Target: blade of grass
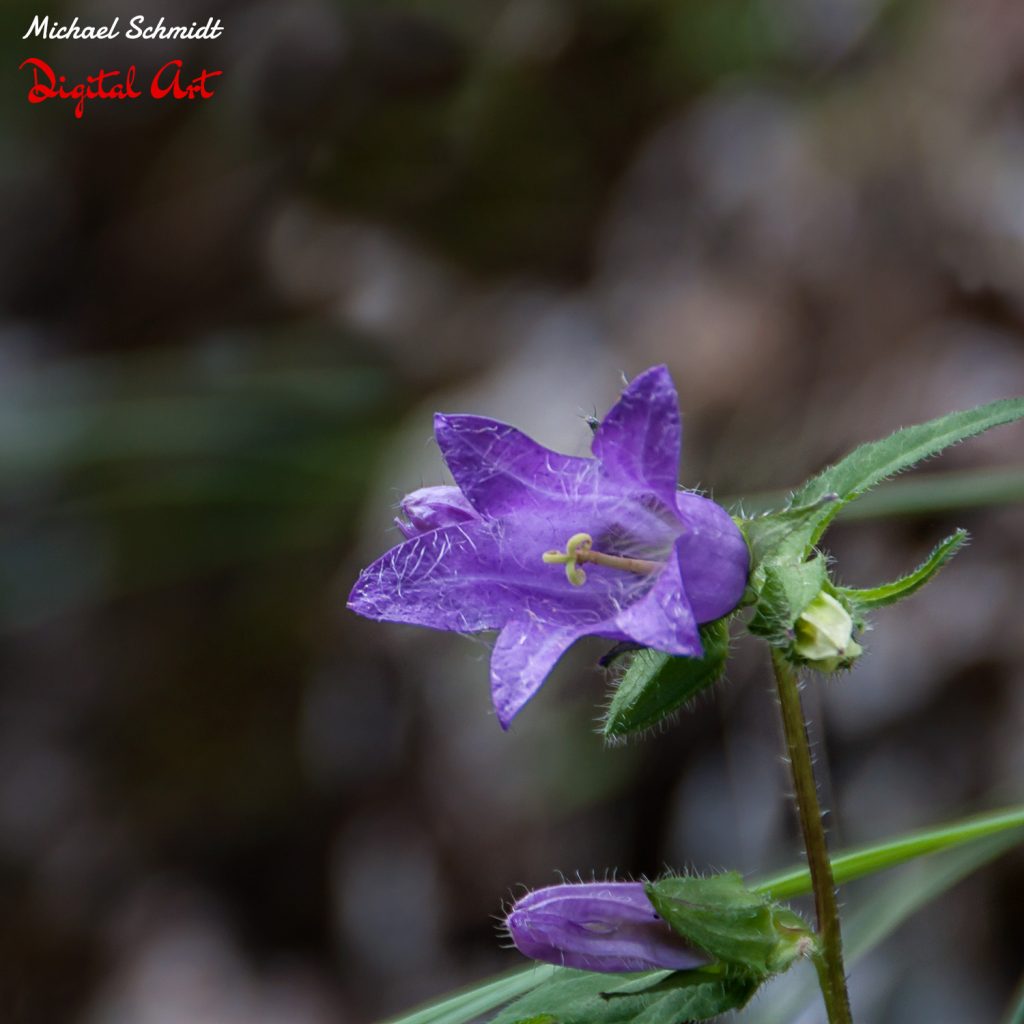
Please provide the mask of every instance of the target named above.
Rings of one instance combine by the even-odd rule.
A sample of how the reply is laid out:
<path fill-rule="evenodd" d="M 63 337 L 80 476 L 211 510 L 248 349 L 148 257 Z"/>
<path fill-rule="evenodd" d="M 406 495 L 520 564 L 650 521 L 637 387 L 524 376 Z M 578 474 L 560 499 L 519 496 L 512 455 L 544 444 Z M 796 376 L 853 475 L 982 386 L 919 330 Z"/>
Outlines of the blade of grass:
<path fill-rule="evenodd" d="M 884 890 L 873 897 L 860 912 L 854 915 L 849 928 L 850 946 L 854 957 L 861 957 L 876 947 L 913 914 L 972 873 L 1011 849 L 1020 842 L 1020 837 L 1010 834 L 991 836 L 969 848 L 948 851 L 933 863 L 916 869 L 916 878 L 910 880 L 902 877 L 885 886 Z"/>
<path fill-rule="evenodd" d="M 531 965 L 490 982 L 468 988 L 447 999 L 428 1005 L 399 1018 L 395 1018 L 387 1024 L 462 1024 L 533 989 L 556 973 L 560 969 L 547 965 Z"/>
<path fill-rule="evenodd" d="M 854 912 L 848 915 L 844 926 L 847 966 L 851 966 L 877 947 L 916 912 L 974 872 L 1009 850 L 1021 840 L 1014 832 L 999 835 L 991 835 L 969 847 L 948 850 L 926 864 L 922 864 L 887 883 Z M 773 1024 L 778 1021 L 794 1021 L 817 997 L 817 989 L 811 972 L 804 972 L 767 991 L 754 1007 L 739 1018 L 745 1024 Z M 1022 1024 L 1015 1018 L 1010 1018 L 1007 1024 Z"/>
<path fill-rule="evenodd" d="M 956 846 L 1013 829 L 1024 828 L 1024 807 L 1019 806 L 972 817 L 960 822 L 936 828 L 922 830 L 894 839 L 861 847 L 832 858 L 832 865 L 836 883 L 841 884 L 900 864 L 920 856 Z M 771 876 L 756 883 L 755 888 L 777 899 L 783 899 L 810 892 L 809 871 L 798 869 Z"/>

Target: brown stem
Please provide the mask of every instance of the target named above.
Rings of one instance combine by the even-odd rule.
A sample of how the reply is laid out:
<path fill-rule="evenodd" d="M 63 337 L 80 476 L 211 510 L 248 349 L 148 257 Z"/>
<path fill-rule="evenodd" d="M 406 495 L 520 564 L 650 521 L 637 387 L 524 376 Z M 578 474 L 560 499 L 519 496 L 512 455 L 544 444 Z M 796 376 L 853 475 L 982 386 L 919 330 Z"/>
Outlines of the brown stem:
<path fill-rule="evenodd" d="M 829 857 L 796 673 L 780 651 L 772 649 L 772 660 L 781 708 L 784 731 L 798 811 L 814 893 L 820 950 L 815 963 L 830 1024 L 853 1024 L 843 961 L 841 930 L 833 875 Z"/>

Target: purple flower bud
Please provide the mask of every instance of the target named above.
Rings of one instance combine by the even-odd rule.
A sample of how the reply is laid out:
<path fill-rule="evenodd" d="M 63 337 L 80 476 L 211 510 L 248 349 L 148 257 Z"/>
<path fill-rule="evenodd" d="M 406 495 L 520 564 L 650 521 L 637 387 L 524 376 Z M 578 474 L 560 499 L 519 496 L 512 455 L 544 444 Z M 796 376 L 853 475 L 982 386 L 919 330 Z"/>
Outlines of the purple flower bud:
<path fill-rule="evenodd" d="M 597 972 L 625 972 L 656 969 L 683 970 L 708 964 L 708 958 L 692 948 L 659 917 L 649 900 L 642 883 L 614 882 L 557 885 L 529 893 L 514 904 L 506 919 L 509 933 L 518 950 L 531 959 Z"/>
<path fill-rule="evenodd" d="M 412 539 L 429 531 L 479 519 L 469 502 L 458 488 L 453 486 L 427 486 L 412 492 L 401 499 L 400 508 L 406 519 L 396 517 L 395 524 L 407 539 Z"/>

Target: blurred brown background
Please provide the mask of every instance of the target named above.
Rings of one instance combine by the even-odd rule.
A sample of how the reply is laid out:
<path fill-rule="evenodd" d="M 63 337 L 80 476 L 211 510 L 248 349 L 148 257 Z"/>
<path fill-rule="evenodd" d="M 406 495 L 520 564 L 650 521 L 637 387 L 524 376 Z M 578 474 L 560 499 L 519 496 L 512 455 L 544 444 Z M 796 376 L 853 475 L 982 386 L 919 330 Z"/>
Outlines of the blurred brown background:
<path fill-rule="evenodd" d="M 601 643 L 579 644 L 506 736 L 488 708 L 486 642 L 357 620 L 343 605 L 358 567 L 396 541 L 391 509 L 404 490 L 442 478 L 429 427 L 432 410 L 488 412 L 567 452 L 586 451 L 585 415 L 606 410 L 626 373 L 667 361 L 679 386 L 686 426 L 683 481 L 725 498 L 793 484 L 857 442 L 949 410 L 1024 391 L 1024 8 L 1015 0 L 557 0 L 56 3 L 47 10 L 10 0 L 1 9 L 0 255 L 0 1019 L 18 1024 L 359 1024 L 521 962 L 497 941 L 493 919 L 510 893 L 566 875 L 656 873 L 666 865 L 764 872 L 798 858 L 767 671 L 754 644 L 739 642 L 728 683 L 653 742 L 605 751 L 593 728 L 609 684 L 594 668 Z M 1024 514 L 1010 507 L 837 526 L 830 538 L 844 580 L 863 585 L 902 573 L 957 524 L 973 530 L 974 544 L 927 592 L 879 619 L 857 671 L 808 695 L 823 721 L 835 842 L 853 844 L 1019 798 L 1024 773 L 1021 596 Z M 994 1021 L 1022 971 L 1021 856 L 1001 860 L 916 917 L 854 971 L 854 1001 L 864 1021 Z M 102 65 L 153 68 L 174 55 L 224 72 L 209 103 L 90 103 L 78 122 L 67 103 L 26 104 L 26 56 L 44 56 L 72 81 Z M 45 43 L 21 39 L 34 13 L 98 24 L 140 13 L 176 24 L 219 15 L 227 29 L 216 43 Z M 1007 428 L 949 453 L 937 470 L 1022 463 L 1024 431 Z"/>

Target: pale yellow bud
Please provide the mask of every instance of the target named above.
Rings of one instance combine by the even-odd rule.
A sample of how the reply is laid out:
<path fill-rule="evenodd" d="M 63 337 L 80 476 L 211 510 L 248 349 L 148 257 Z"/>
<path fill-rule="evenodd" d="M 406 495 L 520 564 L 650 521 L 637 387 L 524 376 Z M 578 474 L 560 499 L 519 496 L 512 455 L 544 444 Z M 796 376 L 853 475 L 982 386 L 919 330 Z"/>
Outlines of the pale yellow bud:
<path fill-rule="evenodd" d="M 842 667 L 848 667 L 862 652 L 860 645 L 852 639 L 853 623 L 850 615 L 840 602 L 825 591 L 821 591 L 802 613 L 795 625 L 796 638 L 793 645 L 793 652 L 810 666 L 823 672 L 832 672 Z"/>

